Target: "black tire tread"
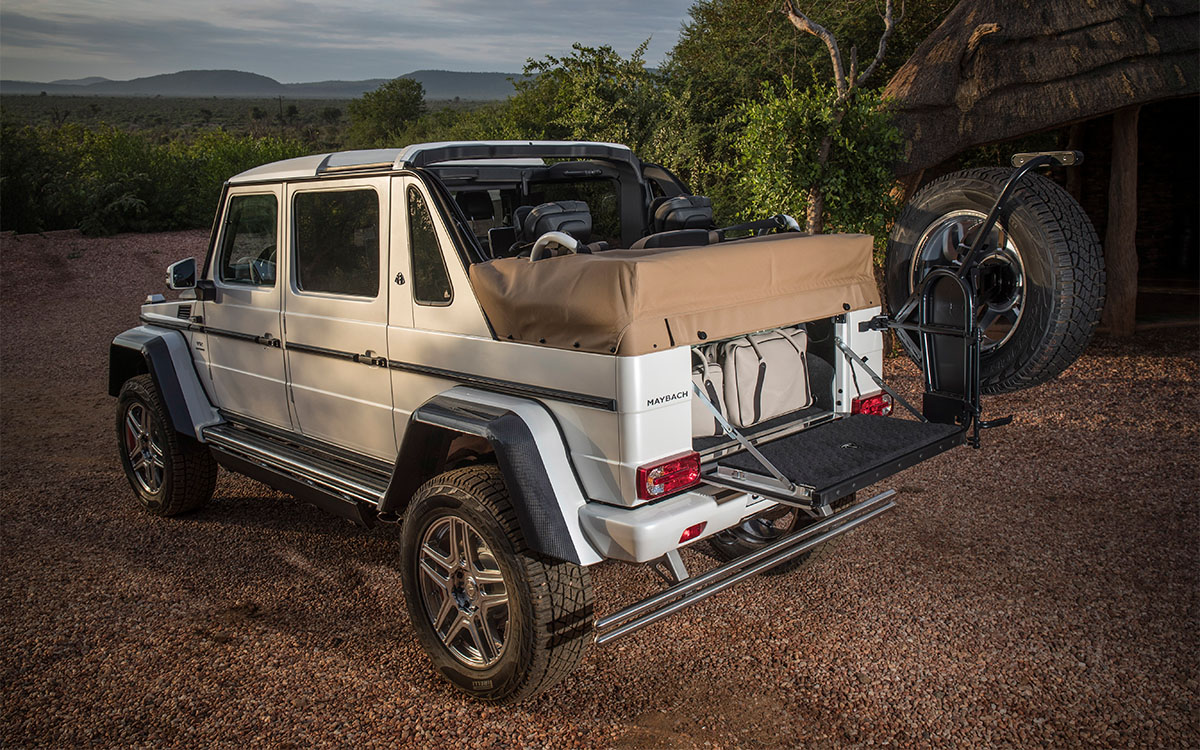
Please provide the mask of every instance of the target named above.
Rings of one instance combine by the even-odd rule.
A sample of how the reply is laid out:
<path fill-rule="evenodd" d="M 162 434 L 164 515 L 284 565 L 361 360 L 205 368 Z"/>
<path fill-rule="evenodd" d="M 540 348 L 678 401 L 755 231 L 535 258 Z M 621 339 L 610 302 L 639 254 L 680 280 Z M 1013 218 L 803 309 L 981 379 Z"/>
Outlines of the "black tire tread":
<path fill-rule="evenodd" d="M 981 389 L 986 394 L 1006 393 L 1038 385 L 1056 377 L 1074 362 L 1090 342 L 1099 323 L 1105 297 L 1105 278 L 1102 252 L 1096 231 L 1083 209 L 1060 185 L 1041 175 L 1029 174 L 1022 179 L 1010 198 L 1009 207 L 1022 204 L 1048 234 L 1058 276 L 1049 335 L 1035 353 L 1023 362 L 997 372 L 985 372 Z M 896 227 L 908 226 L 918 220 L 920 197 L 925 192 L 948 191 L 984 182 L 993 187 L 996 195 L 1013 172 L 1000 168 L 976 168 L 946 175 L 925 185 L 898 217 Z M 906 346 L 915 361 L 920 361 L 920 354 Z"/>
<path fill-rule="evenodd" d="M 217 474 L 217 463 L 207 447 L 195 440 L 174 430 L 165 404 L 151 375 L 143 374 L 130 379 L 123 386 L 118 402 L 117 418 L 118 446 L 122 435 L 125 406 L 129 398 L 137 398 L 143 402 L 162 426 L 167 445 L 163 449 L 171 468 L 158 503 L 148 501 L 130 478 L 135 492 L 141 496 L 146 510 L 155 515 L 167 517 L 185 514 L 199 509 L 208 503 L 214 493 Z M 121 463 L 125 467 L 125 456 Z"/>

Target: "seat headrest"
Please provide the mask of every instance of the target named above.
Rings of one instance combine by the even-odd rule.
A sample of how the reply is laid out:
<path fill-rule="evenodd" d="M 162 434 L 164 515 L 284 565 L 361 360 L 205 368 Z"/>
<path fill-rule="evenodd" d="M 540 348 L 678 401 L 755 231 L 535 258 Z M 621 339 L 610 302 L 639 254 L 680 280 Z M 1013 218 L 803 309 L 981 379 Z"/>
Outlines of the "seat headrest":
<path fill-rule="evenodd" d="M 710 229 L 713 225 L 713 212 L 711 199 L 701 196 L 678 196 L 673 198 L 657 199 L 651 204 L 653 232 L 661 232 L 688 229 Z"/>
<path fill-rule="evenodd" d="M 455 196 L 455 200 L 467 218 L 473 220 L 494 218 L 494 207 L 489 194 L 485 191 L 462 191 Z"/>
<path fill-rule="evenodd" d="M 592 227 L 591 215 L 586 203 L 582 201 L 560 201 L 540 204 L 529 211 L 521 224 L 522 239 L 532 242 L 547 232 L 556 231 L 567 233 L 583 244 L 588 241 Z M 522 211 L 519 207 L 514 214 L 514 219 Z"/>
<path fill-rule="evenodd" d="M 512 220 L 512 225 L 516 232 L 518 241 L 522 240 L 524 223 L 529 214 L 533 210 L 533 206 L 523 205 L 513 209 Z"/>

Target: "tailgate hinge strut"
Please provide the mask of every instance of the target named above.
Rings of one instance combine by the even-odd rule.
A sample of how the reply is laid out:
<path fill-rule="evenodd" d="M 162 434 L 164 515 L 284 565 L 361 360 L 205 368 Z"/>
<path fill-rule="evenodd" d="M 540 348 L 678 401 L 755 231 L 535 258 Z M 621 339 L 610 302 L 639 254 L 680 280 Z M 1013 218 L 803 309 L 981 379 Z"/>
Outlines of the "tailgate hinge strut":
<path fill-rule="evenodd" d="M 693 395 L 701 400 L 713 414 L 727 436 L 735 440 L 746 450 L 777 480 L 790 492 L 796 489 L 796 484 L 789 479 L 776 467 L 744 436 L 734 428 L 720 411 L 705 395 L 694 381 L 692 383 Z"/>
<path fill-rule="evenodd" d="M 842 339 L 835 335 L 834 342 L 851 364 L 851 372 L 853 372 L 853 365 L 856 364 L 864 370 L 873 381 L 877 385 L 892 397 L 894 401 L 899 403 L 915 416 L 922 422 L 928 421 L 922 413 L 918 411 L 884 382 L 882 378 L 867 365 L 865 358 L 860 357 L 844 343 Z"/>

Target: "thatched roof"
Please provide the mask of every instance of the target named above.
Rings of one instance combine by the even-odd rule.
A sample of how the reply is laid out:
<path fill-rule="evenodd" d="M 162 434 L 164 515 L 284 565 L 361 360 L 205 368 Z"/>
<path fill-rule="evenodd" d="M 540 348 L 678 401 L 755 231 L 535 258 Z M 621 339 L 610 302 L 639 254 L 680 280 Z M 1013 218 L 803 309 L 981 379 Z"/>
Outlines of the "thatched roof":
<path fill-rule="evenodd" d="M 962 0 L 889 81 L 885 94 L 895 101 L 896 122 L 908 141 L 908 156 L 897 172 L 902 176 L 936 165 L 968 147 L 998 142 L 1107 114 L 1125 107 L 1200 92 L 1200 3 L 1190 0 Z"/>

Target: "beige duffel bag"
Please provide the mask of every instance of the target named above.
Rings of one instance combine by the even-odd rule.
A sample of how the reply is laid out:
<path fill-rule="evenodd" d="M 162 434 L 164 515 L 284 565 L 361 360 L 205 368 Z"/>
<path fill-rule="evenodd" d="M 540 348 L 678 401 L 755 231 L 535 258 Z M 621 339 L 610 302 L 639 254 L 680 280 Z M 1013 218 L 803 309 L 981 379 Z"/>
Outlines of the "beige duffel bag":
<path fill-rule="evenodd" d="M 726 414 L 723 395 L 724 383 L 722 367 L 710 358 L 708 347 L 692 348 L 693 365 L 692 380 L 724 416 Z M 692 418 L 692 437 L 707 437 L 722 434 L 723 430 L 710 408 L 706 405 L 693 393 L 691 398 Z"/>
<path fill-rule="evenodd" d="M 721 349 L 721 362 L 724 376 L 725 416 L 736 427 L 745 427 L 812 405 L 812 396 L 808 379 L 806 355 L 807 333 L 802 327 L 740 337 L 724 344 Z"/>

